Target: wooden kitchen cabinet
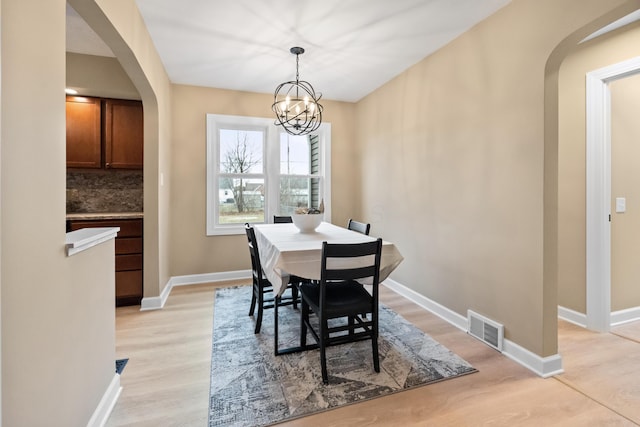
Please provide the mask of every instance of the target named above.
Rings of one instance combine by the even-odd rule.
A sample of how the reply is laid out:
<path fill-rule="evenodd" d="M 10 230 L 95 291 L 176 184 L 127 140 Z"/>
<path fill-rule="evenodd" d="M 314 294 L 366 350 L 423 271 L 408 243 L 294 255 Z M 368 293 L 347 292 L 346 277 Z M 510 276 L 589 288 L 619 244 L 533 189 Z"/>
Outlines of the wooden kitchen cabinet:
<path fill-rule="evenodd" d="M 123 169 L 142 169 L 143 165 L 143 112 L 141 102 L 124 100 L 106 99 L 104 103 L 104 133 L 105 167 Z"/>
<path fill-rule="evenodd" d="M 73 231 L 83 228 L 108 227 L 121 227 L 115 240 L 115 306 L 140 305 L 143 295 L 143 219 L 114 219 L 112 220 L 70 220 L 69 231 Z"/>
<path fill-rule="evenodd" d="M 140 101 L 71 96 L 67 96 L 66 101 L 67 157 L 67 168 L 143 169 L 143 107 Z"/>
<path fill-rule="evenodd" d="M 81 97 L 66 97 L 66 141 L 67 167 L 78 168 L 101 168 L 102 164 L 101 143 L 101 100 L 97 98 Z"/>

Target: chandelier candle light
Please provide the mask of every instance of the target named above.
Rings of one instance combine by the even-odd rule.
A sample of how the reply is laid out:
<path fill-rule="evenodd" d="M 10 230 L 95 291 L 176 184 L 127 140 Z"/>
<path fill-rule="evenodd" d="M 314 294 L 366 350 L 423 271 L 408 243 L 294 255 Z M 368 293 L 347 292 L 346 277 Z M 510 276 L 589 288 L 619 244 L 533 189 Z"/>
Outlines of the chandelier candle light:
<path fill-rule="evenodd" d="M 317 102 L 321 99 L 321 94 L 316 94 L 313 87 L 309 82 L 299 80 L 299 56 L 306 51 L 300 47 L 291 47 L 290 52 L 296 56 L 296 80 L 284 82 L 276 88 L 272 108 L 276 116 L 275 124 L 283 127 L 286 132 L 292 135 L 305 135 L 317 130 L 322 121 L 322 105 Z"/>

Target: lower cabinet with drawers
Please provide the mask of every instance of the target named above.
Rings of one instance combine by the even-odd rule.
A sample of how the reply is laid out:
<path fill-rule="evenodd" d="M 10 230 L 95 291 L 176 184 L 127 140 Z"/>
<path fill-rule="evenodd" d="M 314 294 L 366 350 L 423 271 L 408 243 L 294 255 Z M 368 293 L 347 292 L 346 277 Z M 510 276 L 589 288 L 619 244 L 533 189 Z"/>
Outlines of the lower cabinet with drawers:
<path fill-rule="evenodd" d="M 140 305 L 143 295 L 143 219 L 130 219 L 86 220 L 69 220 L 69 232 L 83 228 L 110 227 L 119 227 L 120 229 L 115 240 L 115 306 Z"/>

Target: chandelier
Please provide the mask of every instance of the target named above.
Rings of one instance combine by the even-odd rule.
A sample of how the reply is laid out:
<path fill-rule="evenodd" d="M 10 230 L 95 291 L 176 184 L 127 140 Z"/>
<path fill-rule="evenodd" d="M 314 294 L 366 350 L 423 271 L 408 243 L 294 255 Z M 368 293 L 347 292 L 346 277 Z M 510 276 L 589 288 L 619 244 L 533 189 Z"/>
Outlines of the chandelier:
<path fill-rule="evenodd" d="M 305 50 L 300 47 L 291 47 L 290 52 L 296 56 L 296 77 L 295 81 L 288 81 L 280 84 L 275 90 L 272 108 L 276 116 L 275 125 L 279 125 L 283 127 L 286 132 L 292 135 L 303 135 L 308 134 L 318 129 L 322 121 L 322 105 L 318 102 L 321 98 L 321 94 L 316 94 L 313 88 L 309 82 L 299 80 L 299 55 L 303 54 Z"/>

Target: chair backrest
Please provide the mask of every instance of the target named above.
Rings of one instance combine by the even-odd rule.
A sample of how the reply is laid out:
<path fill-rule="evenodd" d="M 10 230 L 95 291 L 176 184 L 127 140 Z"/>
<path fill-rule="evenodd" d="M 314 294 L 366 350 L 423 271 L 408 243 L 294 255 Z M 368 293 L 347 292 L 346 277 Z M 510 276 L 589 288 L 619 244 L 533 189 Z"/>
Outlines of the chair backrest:
<path fill-rule="evenodd" d="M 291 216 L 284 216 L 274 215 L 273 220 L 274 223 L 292 223 L 293 221 Z"/>
<path fill-rule="evenodd" d="M 248 223 L 244 225 L 248 241 L 248 245 L 251 258 L 253 280 L 255 284 L 260 284 L 262 280 L 262 269 L 260 261 L 258 248 L 254 229 Z"/>
<path fill-rule="evenodd" d="M 377 297 L 380 268 L 380 264 L 382 245 L 382 238 L 376 240 L 371 242 L 357 243 L 339 243 L 331 244 L 323 241 L 321 267 L 321 294 L 326 282 L 337 281 L 362 279 L 371 277 L 373 287 L 374 297 Z M 340 258 L 344 261 L 348 258 L 355 263 L 353 267 L 340 267 L 345 262 L 334 261 L 328 261 L 334 258 Z M 333 267 L 327 266 L 337 264 Z"/>
<path fill-rule="evenodd" d="M 353 220 L 354 219 L 349 219 L 347 226 L 348 229 L 351 230 L 367 235 L 369 235 L 370 229 L 370 225 L 369 223 L 365 223 Z"/>

